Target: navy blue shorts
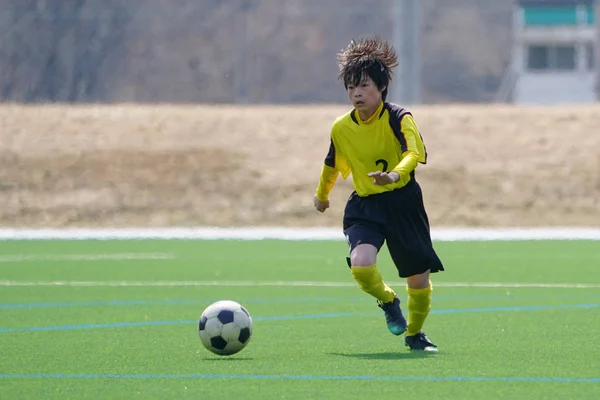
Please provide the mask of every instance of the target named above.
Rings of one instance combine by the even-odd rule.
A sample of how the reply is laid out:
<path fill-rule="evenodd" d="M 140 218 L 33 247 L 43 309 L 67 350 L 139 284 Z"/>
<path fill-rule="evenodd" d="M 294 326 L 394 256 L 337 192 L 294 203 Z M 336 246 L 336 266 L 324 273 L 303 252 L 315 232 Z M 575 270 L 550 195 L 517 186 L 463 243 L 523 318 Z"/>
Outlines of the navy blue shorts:
<path fill-rule="evenodd" d="M 343 221 L 343 229 L 351 251 L 360 244 L 370 244 L 380 250 L 385 242 L 400 277 L 404 278 L 423 273 L 430 269 L 432 273 L 445 270 L 432 245 L 429 222 L 424 206 L 421 188 L 415 180 L 411 180 L 406 186 L 392 191 L 361 197 L 354 192 L 348 200 L 345 209 Z"/>

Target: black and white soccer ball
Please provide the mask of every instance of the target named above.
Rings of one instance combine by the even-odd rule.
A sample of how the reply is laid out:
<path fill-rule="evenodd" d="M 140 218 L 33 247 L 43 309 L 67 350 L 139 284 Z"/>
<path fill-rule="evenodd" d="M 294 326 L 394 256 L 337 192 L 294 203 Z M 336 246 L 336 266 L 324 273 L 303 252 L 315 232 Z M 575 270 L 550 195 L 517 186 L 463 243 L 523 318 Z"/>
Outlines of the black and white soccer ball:
<path fill-rule="evenodd" d="M 252 335 L 253 327 L 252 318 L 246 309 L 237 302 L 229 300 L 222 300 L 214 303 L 207 307 L 201 315 L 199 322 L 199 336 L 202 343 L 209 351 L 219 355 L 232 355 L 242 350 L 248 343 Z"/>

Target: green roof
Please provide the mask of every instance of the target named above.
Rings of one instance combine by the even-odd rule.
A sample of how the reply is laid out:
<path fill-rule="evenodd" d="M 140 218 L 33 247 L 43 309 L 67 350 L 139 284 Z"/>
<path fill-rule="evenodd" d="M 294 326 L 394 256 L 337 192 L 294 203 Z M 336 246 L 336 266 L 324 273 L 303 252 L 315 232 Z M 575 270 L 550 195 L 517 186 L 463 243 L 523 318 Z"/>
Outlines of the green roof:
<path fill-rule="evenodd" d="M 576 25 L 578 21 L 577 7 L 573 5 L 574 6 L 526 6 L 523 8 L 524 14 L 524 22 L 526 26 L 551 26 L 572 25 Z M 584 5 L 585 14 L 582 22 L 586 24 L 594 24 L 595 20 L 595 13 L 592 5 Z"/>

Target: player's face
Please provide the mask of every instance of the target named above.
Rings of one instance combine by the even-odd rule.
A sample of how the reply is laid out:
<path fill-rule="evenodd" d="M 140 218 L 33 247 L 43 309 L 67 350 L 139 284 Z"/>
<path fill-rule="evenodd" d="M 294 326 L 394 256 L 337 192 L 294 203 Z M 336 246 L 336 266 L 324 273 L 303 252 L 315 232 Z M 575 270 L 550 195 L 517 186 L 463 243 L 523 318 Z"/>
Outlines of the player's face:
<path fill-rule="evenodd" d="M 375 83 L 371 78 L 367 76 L 357 85 L 352 84 L 348 84 L 347 87 L 349 98 L 353 106 L 362 114 L 369 116 L 378 108 L 382 99 L 382 93 L 385 88 L 379 90 Z"/>

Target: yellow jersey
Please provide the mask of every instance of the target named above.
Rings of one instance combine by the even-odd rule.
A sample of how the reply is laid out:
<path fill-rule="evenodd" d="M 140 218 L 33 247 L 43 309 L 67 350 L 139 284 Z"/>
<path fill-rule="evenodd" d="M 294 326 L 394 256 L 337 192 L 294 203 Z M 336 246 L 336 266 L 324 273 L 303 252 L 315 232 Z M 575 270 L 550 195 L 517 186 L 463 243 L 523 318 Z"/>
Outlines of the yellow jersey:
<path fill-rule="evenodd" d="M 363 197 L 396 189 L 405 185 L 414 178 L 414 171 L 418 163 L 426 164 L 427 154 L 425 145 L 412 114 L 405 109 L 393 103 L 382 102 L 376 112 L 367 121 L 362 121 L 355 109 L 336 119 L 331 130 L 330 148 L 325 160 L 316 194 L 320 201 L 326 201 L 339 173 L 345 180 L 351 173 L 354 188 L 358 195 Z M 367 174 L 376 171 L 389 172 L 393 171 L 399 173 L 399 181 L 386 185 L 376 185 Z"/>

